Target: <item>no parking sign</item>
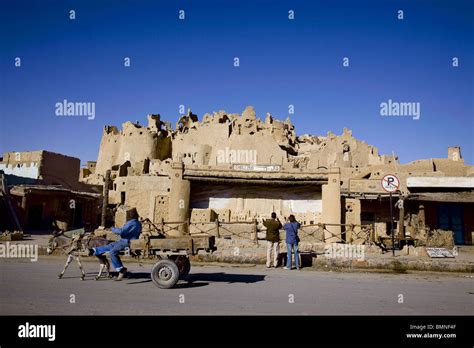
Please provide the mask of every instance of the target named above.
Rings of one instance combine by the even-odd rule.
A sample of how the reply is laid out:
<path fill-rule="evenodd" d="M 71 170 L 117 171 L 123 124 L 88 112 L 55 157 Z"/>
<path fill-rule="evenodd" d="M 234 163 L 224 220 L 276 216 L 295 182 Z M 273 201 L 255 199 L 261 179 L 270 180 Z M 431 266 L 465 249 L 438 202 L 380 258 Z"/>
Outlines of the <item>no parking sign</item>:
<path fill-rule="evenodd" d="M 400 181 L 396 176 L 391 174 L 386 174 L 382 179 L 382 188 L 386 191 L 390 193 L 396 192 L 399 189 L 400 185 Z"/>

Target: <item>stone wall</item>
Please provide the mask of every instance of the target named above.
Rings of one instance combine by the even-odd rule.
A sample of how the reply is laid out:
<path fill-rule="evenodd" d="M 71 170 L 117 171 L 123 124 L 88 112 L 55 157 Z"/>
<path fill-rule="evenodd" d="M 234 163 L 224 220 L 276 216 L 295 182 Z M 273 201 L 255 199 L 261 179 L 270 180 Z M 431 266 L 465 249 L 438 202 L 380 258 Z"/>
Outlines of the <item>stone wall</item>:
<path fill-rule="evenodd" d="M 208 184 L 192 184 L 190 209 L 212 209 L 216 211 L 229 211 L 229 221 L 249 221 L 253 218 L 261 219 L 264 218 L 269 218 L 272 212 L 276 212 L 279 217 L 283 219 L 293 213 L 298 218 L 309 223 L 311 221 L 316 222 L 322 211 L 322 195 L 320 187 L 316 186 L 278 186 L 274 187 L 268 186 L 263 188 L 258 185 L 228 185 Z M 227 216 L 225 212 L 223 216 Z"/>
<path fill-rule="evenodd" d="M 164 199 L 164 197 L 168 197 L 170 186 L 170 178 L 163 176 L 131 176 L 129 177 L 121 177 L 114 181 L 115 194 L 111 195 L 110 203 L 118 204 L 119 203 L 123 203 L 131 207 L 136 207 L 140 216 L 148 218 L 153 221 L 160 217 L 155 214 L 155 210 L 160 206 L 157 202 Z M 120 202 L 123 192 L 125 196 L 125 202 Z M 166 219 L 168 216 L 162 216 Z"/>

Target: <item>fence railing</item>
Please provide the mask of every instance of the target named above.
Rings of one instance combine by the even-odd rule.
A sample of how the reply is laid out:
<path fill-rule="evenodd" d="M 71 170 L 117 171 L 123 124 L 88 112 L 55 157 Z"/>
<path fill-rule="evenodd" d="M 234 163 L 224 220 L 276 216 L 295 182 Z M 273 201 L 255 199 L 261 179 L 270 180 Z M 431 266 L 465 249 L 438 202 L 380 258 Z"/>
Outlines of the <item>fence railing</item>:
<path fill-rule="evenodd" d="M 266 230 L 259 230 L 257 220 L 249 221 L 239 221 L 225 222 L 221 221 L 209 222 L 173 221 L 162 221 L 158 223 L 154 223 L 148 219 L 144 219 L 143 224 L 145 225 L 144 230 L 148 230 L 153 234 L 160 234 L 164 236 L 173 236 L 169 233 L 175 230 L 178 234 L 184 231 L 189 234 L 192 228 L 200 234 L 212 235 L 218 238 L 230 236 L 253 241 L 258 245 L 258 233 Z M 310 238 L 320 242 L 325 242 L 329 240 L 333 242 L 346 243 L 351 243 L 355 242 L 367 244 L 372 244 L 375 239 L 375 230 L 373 225 L 342 224 L 326 223 L 319 223 L 315 224 L 301 225 L 299 232 L 300 241 L 304 241 Z M 249 225 L 249 230 L 237 232 L 230 227 L 233 225 Z M 335 233 L 327 228 L 332 226 L 341 227 L 341 233 Z"/>
<path fill-rule="evenodd" d="M 374 232 L 375 232 L 373 224 L 362 225 L 356 224 L 345 224 L 323 223 L 314 224 L 302 225 L 300 228 L 299 235 L 302 240 L 304 236 L 311 236 L 315 239 L 324 242 L 329 239 L 335 242 L 350 243 L 357 241 L 363 242 L 364 244 L 373 243 L 375 236 Z M 335 233 L 326 227 L 337 226 L 344 227 L 344 230 L 341 229 L 341 233 Z M 317 229 L 311 232 L 306 231 L 310 227 L 316 227 Z"/>

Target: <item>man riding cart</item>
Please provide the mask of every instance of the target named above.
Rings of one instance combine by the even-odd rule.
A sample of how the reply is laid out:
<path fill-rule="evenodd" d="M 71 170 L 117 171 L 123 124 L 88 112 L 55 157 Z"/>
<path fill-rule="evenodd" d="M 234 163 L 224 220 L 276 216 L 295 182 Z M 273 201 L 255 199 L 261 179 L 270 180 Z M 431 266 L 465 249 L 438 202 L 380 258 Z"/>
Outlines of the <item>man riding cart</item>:
<path fill-rule="evenodd" d="M 118 273 L 118 277 L 114 280 L 120 281 L 122 280 L 127 270 L 123 265 L 120 258 L 120 252 L 130 247 L 130 241 L 138 239 L 142 230 L 142 226 L 138 219 L 139 217 L 136 208 L 132 208 L 127 215 L 127 221 L 123 227 L 119 228 L 112 228 L 112 232 L 120 235 L 121 239 L 115 242 L 102 246 L 90 249 L 89 250 L 89 255 L 99 256 L 105 253 L 109 253 L 113 266 Z"/>

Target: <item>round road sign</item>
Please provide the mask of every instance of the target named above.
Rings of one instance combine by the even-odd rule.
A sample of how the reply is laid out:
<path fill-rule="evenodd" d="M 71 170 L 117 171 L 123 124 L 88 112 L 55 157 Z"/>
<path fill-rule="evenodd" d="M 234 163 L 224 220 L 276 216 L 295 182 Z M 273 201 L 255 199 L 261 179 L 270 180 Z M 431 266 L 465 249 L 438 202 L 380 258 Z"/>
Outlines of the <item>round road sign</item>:
<path fill-rule="evenodd" d="M 395 192 L 399 189 L 400 185 L 400 181 L 399 180 L 396 176 L 391 174 L 387 174 L 382 178 L 382 182 L 381 183 L 384 190 L 391 193 Z"/>

